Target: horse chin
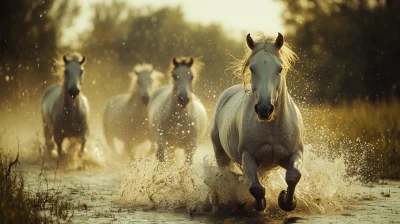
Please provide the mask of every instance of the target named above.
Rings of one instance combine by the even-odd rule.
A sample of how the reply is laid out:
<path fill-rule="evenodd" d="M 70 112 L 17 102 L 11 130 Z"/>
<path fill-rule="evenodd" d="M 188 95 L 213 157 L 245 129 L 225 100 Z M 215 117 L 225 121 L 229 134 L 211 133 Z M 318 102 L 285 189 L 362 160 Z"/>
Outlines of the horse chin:
<path fill-rule="evenodd" d="M 259 121 L 264 122 L 269 122 L 273 120 L 273 114 L 272 114 L 268 117 L 267 118 L 259 116 L 261 115 L 259 114 L 257 114 L 257 117 Z"/>

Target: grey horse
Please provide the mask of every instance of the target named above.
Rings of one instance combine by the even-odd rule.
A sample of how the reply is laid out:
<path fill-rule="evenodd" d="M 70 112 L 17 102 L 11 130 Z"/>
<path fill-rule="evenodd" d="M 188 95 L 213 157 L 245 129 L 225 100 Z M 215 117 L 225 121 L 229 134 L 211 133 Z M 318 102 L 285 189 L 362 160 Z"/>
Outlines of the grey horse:
<path fill-rule="evenodd" d="M 80 140 L 81 145 L 80 156 L 84 152 L 84 148 L 86 143 L 89 132 L 87 121 L 89 110 L 88 102 L 86 97 L 82 93 L 83 64 L 85 63 L 85 57 L 74 53 L 71 57 L 63 56 L 63 63 L 65 68 L 63 76 L 64 78 L 62 84 L 57 84 L 47 89 L 42 96 L 41 105 L 42 116 L 44 128 L 44 134 L 47 151 L 49 155 L 54 147 L 53 138 L 57 146 L 59 160 L 63 157 L 62 141 L 66 138 L 76 138 Z"/>

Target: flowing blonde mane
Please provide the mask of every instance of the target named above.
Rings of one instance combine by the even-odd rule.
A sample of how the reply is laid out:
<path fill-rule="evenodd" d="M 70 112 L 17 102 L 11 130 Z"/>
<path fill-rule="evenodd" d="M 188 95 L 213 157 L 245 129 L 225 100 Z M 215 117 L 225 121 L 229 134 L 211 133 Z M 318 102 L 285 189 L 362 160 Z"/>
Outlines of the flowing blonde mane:
<path fill-rule="evenodd" d="M 55 74 L 62 82 L 64 79 L 64 77 L 65 63 L 63 59 L 64 55 L 65 55 L 67 59 L 71 61 L 75 61 L 79 63 L 82 59 L 83 58 L 82 54 L 76 51 L 72 52 L 68 52 L 64 54 L 58 53 L 54 60 L 55 70 Z M 83 64 L 81 67 L 82 67 L 83 70 Z"/>
<path fill-rule="evenodd" d="M 140 73 L 141 72 L 148 71 L 148 72 L 152 71 L 152 73 L 150 74 L 152 81 L 152 89 L 154 89 L 160 86 L 161 82 L 161 80 L 164 76 L 164 74 L 158 71 L 154 70 L 152 65 L 143 63 L 144 64 L 137 64 L 133 67 L 131 73 L 130 71 L 129 75 L 131 78 L 131 83 L 129 88 L 129 92 L 132 93 L 136 89 L 137 83 L 136 85 L 137 77 L 136 72 Z"/>
<path fill-rule="evenodd" d="M 204 66 L 204 63 L 202 62 L 197 58 L 195 58 L 193 57 L 194 60 L 192 65 L 190 68 L 194 76 L 193 84 L 197 79 L 198 77 L 200 72 Z M 173 81 L 172 74 L 175 69 L 175 67 L 171 60 L 168 72 L 169 75 L 168 76 L 170 81 Z M 189 63 L 190 59 L 190 57 L 177 57 L 176 60 L 179 64 L 185 63 Z"/>
<path fill-rule="evenodd" d="M 289 71 L 293 70 L 293 66 L 295 62 L 298 58 L 296 54 L 292 50 L 292 46 L 285 41 L 279 52 L 275 45 L 276 36 L 267 35 L 260 31 L 258 31 L 250 35 L 253 39 L 255 44 L 254 52 L 251 48 L 250 50 L 245 41 L 245 53 L 242 59 L 237 59 L 229 64 L 227 70 L 233 73 L 236 77 L 240 78 L 246 92 L 247 84 L 249 84 L 251 80 L 251 73 L 249 67 L 250 61 L 254 54 L 261 50 L 274 54 L 278 57 L 283 61 L 283 68 L 281 73 L 284 77 Z"/>

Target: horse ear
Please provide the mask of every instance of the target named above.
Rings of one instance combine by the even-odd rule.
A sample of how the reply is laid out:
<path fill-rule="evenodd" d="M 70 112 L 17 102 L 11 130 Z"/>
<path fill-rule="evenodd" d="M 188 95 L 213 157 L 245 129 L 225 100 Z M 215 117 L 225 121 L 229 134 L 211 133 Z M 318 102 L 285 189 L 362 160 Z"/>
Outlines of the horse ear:
<path fill-rule="evenodd" d="M 278 32 L 278 37 L 276 38 L 275 45 L 276 46 L 279 51 L 283 45 L 284 41 L 283 35 L 282 34 Z"/>
<path fill-rule="evenodd" d="M 178 67 L 179 65 L 179 64 L 176 59 L 176 57 L 173 57 L 172 61 L 175 67 Z"/>
<path fill-rule="evenodd" d="M 82 58 L 80 62 L 79 62 L 81 65 L 85 63 L 86 59 L 85 55 L 84 57 L 83 55 Z"/>
<path fill-rule="evenodd" d="M 250 37 L 250 32 L 246 37 L 247 46 L 252 50 L 253 50 L 254 46 L 254 42 L 251 36 Z"/>
<path fill-rule="evenodd" d="M 189 60 L 188 66 L 191 67 L 192 66 L 194 62 L 194 58 L 192 57 L 190 57 L 190 62 Z"/>
<path fill-rule="evenodd" d="M 63 57 L 63 60 L 65 63 L 66 64 L 69 62 L 65 54 Z"/>

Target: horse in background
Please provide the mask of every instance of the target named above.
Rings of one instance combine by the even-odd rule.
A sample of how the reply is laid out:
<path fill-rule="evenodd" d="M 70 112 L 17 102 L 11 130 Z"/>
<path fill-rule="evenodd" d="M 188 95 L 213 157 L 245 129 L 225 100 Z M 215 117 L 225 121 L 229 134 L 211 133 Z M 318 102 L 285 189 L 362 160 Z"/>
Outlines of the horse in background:
<path fill-rule="evenodd" d="M 192 57 L 188 58 L 180 58 L 178 59 L 174 57 L 171 62 L 169 75 L 171 84 L 157 89 L 151 98 L 148 112 L 152 142 L 157 144 L 156 158 L 161 162 L 165 161 L 166 153 L 175 148 L 181 148 L 185 149 L 186 159 L 186 163 L 192 164 L 193 156 L 197 147 L 197 140 L 204 135 L 207 125 L 207 117 L 205 109 L 203 105 L 198 98 L 193 92 L 193 85 L 196 78 L 201 67 L 202 63 Z M 156 144 L 152 144 L 153 150 Z"/>
<path fill-rule="evenodd" d="M 125 152 L 130 152 L 134 147 L 148 139 L 148 131 L 147 106 L 149 102 L 151 94 L 156 87 L 159 86 L 159 82 L 163 75 L 163 74 L 154 70 L 151 64 L 140 64 L 135 66 L 129 75 L 131 78 L 131 85 L 128 93 L 123 94 L 110 98 L 105 105 L 103 120 L 103 130 L 106 141 L 109 147 L 115 151 L 115 144 L 114 139 L 118 139 L 124 143 Z"/>
<path fill-rule="evenodd" d="M 79 155 L 83 154 L 89 131 L 87 121 L 89 113 L 89 107 L 87 99 L 82 92 L 83 76 L 84 70 L 83 66 L 87 59 L 76 52 L 69 55 L 64 55 L 62 61 L 57 61 L 58 64 L 64 66 L 63 75 L 63 83 L 48 88 L 44 93 L 41 100 L 41 107 L 44 130 L 44 134 L 47 151 L 50 155 L 54 147 L 53 138 L 57 146 L 58 156 L 60 160 L 64 154 L 62 147 L 62 143 L 65 138 L 76 138 L 80 140 L 81 146 Z"/>
<path fill-rule="evenodd" d="M 282 191 L 278 198 L 279 207 L 286 211 L 291 211 L 296 208 L 295 188 L 301 177 L 299 169 L 301 163 L 304 148 L 303 139 L 304 134 L 302 117 L 299 110 L 289 94 L 286 84 L 286 75 L 297 57 L 288 44 L 284 43 L 283 36 L 279 33 L 277 37 L 267 36 L 262 33 L 258 33 L 255 40 L 248 33 L 246 41 L 248 47 L 244 58 L 233 63 L 232 68 L 235 74 L 242 78 L 243 86 L 237 85 L 231 87 L 222 92 L 218 99 L 211 127 L 211 137 L 217 162 L 220 168 L 227 167 L 233 162 L 241 164 L 251 184 L 249 190 L 251 194 L 256 200 L 255 206 L 257 210 L 264 210 L 266 206 L 265 189 L 261 184 L 258 177 L 258 171 L 262 173 L 275 167 L 280 166 L 287 170 L 285 180 L 288 186 L 287 191 Z"/>

